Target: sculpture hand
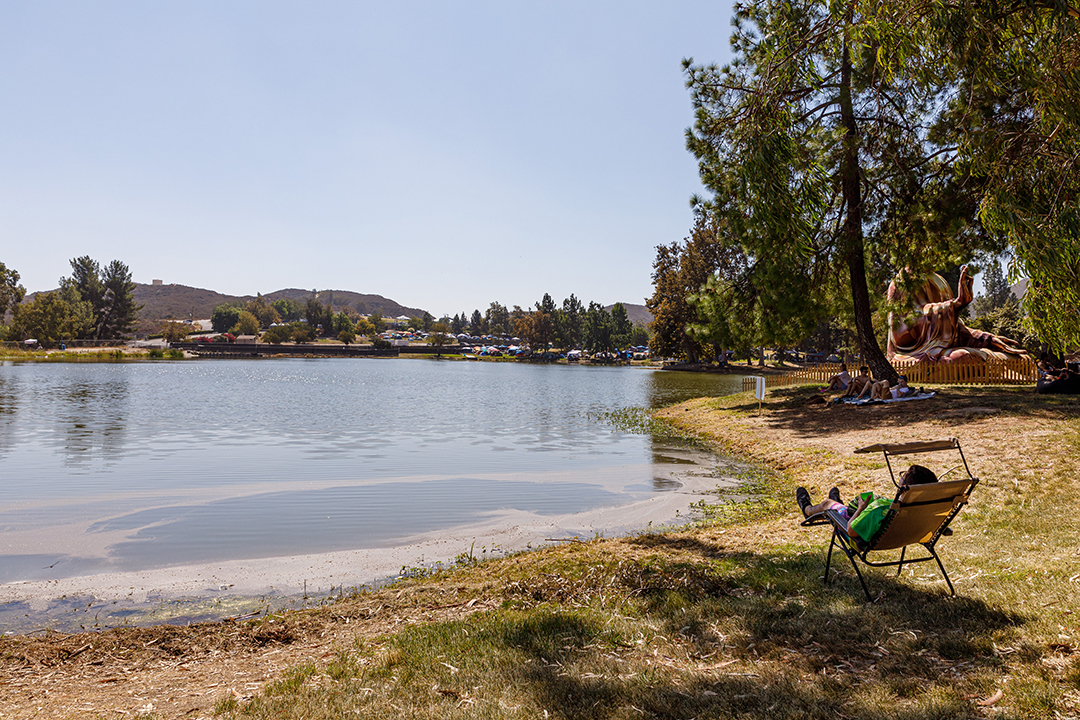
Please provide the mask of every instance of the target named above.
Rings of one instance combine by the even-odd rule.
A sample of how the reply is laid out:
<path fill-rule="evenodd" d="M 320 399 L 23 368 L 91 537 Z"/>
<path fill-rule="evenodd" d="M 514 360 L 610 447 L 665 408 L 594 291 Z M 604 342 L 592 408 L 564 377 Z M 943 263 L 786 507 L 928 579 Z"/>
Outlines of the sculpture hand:
<path fill-rule="evenodd" d="M 960 277 L 958 284 L 957 301 L 957 310 L 960 310 L 969 305 L 974 300 L 973 289 L 973 277 L 968 274 L 968 265 L 962 265 Z"/>

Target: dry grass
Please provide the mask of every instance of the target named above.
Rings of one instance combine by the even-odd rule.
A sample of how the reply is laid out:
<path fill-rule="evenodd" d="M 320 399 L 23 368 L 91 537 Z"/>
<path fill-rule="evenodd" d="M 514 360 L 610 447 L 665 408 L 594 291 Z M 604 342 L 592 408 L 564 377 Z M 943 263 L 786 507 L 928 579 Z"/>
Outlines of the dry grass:
<path fill-rule="evenodd" d="M 248 622 L 0 640 L 0 707 L 5 717 L 109 717 L 117 710 L 154 717 L 319 718 L 362 717 L 805 718 L 1030 718 L 1075 716 L 1080 710 L 1080 632 L 1075 589 L 1080 578 L 1080 524 L 1074 512 L 1080 456 L 1080 402 L 999 388 L 946 389 L 937 400 L 863 408 L 819 406 L 811 390 L 775 390 L 762 414 L 746 396 L 692 401 L 661 412 L 667 420 L 761 466 L 751 482 L 759 494 L 754 502 L 712 508 L 702 525 L 683 531 L 571 544 L 480 564 L 317 609 Z M 891 488 L 882 460 L 850 451 L 880 441 L 923 440 L 959 436 L 973 470 L 983 481 L 939 548 L 958 590 L 950 599 L 935 568 L 869 573 L 875 602 L 867 605 L 850 569 L 834 563 L 838 576 L 828 587 L 821 582 L 827 533 L 798 527 L 792 489 L 803 483 L 819 498 L 835 483 L 846 496 L 868 487 Z"/>

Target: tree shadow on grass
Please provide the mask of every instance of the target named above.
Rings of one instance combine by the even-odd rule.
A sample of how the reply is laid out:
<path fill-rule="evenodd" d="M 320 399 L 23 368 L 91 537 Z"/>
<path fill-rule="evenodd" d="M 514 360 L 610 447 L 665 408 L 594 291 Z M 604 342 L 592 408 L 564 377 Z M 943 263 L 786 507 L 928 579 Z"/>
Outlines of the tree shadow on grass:
<path fill-rule="evenodd" d="M 878 593 L 874 603 L 866 603 L 858 580 L 842 558 L 834 558 L 834 574 L 828 587 L 822 583 L 826 548 L 808 554 L 732 552 L 696 538 L 650 536 L 649 545 L 666 544 L 722 566 L 731 589 L 726 595 L 686 606 L 658 603 L 650 610 L 674 625 L 688 626 L 694 631 L 720 623 L 733 628 L 727 644 L 734 644 L 736 656 L 776 660 L 810 673 L 853 673 L 891 685 L 914 681 L 932 685 L 945 674 L 957 677 L 982 669 L 1002 666 L 994 641 L 1004 631 L 1019 630 L 1028 619 L 964 594 L 961 586 L 956 597 L 948 595 L 946 583 L 938 576 L 927 586 L 912 584 L 908 568 L 900 578 L 886 569 L 863 569 L 872 593 Z M 700 653 L 708 650 L 717 640 L 701 629 L 693 637 Z M 1046 650 L 1021 643 L 1020 651 L 1034 663 Z M 936 574 L 935 568 L 918 573 Z M 739 617 L 738 623 L 724 620 Z"/>
<path fill-rule="evenodd" d="M 721 718 L 744 717 L 795 718 L 835 718 L 834 711 L 822 702 L 828 693 L 821 686 L 832 687 L 837 684 L 825 677 L 819 682 L 804 682 L 775 673 L 733 673 L 718 677 L 681 676 L 664 671 L 607 661 L 604 656 L 582 657 L 580 651 L 593 645 L 604 632 L 603 625 L 564 612 L 554 612 L 538 617 L 533 615 L 506 626 L 502 643 L 525 655 L 527 660 L 512 671 L 513 681 L 530 690 L 536 705 L 555 717 L 574 718 L 646 717 L 665 718 Z"/>
<path fill-rule="evenodd" d="M 1003 668 L 994 645 L 995 637 L 1024 626 L 1026 619 L 974 598 L 946 596 L 943 582 L 925 589 L 890 573 L 871 572 L 870 583 L 879 596 L 873 604 L 864 603 L 861 588 L 850 570 L 827 587 L 821 581 L 825 552 L 792 554 L 730 550 L 693 536 L 658 534 L 628 540 L 643 547 L 675 551 L 637 560 L 638 567 L 630 573 L 624 560 L 595 591 L 603 594 L 621 586 L 643 623 L 631 627 L 654 629 L 664 639 L 641 646 L 642 637 L 620 638 L 600 610 L 591 616 L 544 604 L 527 614 L 506 614 L 496 643 L 512 649 L 524 660 L 511 669 L 513 680 L 556 717 L 591 718 L 634 717 L 685 718 L 825 718 L 846 717 L 922 719 L 969 716 L 973 710 L 963 684 L 967 676 Z M 1039 649 L 1027 648 L 1027 661 L 1037 661 Z"/>
<path fill-rule="evenodd" d="M 827 404 L 824 397 L 813 387 L 798 386 L 770 390 L 771 401 L 763 411 L 769 425 L 801 437 L 816 437 L 841 432 L 905 426 L 914 421 L 923 420 L 930 416 L 940 417 L 961 416 L 973 407 L 1003 415 L 1015 414 L 1052 419 L 1080 419 L 1080 396 L 1058 396 L 1036 395 L 1027 388 L 1003 388 L 999 386 L 951 386 L 936 388 L 937 396 L 929 399 L 894 403 L 877 403 L 863 406 Z M 757 413 L 757 400 L 731 408 L 750 414 Z"/>

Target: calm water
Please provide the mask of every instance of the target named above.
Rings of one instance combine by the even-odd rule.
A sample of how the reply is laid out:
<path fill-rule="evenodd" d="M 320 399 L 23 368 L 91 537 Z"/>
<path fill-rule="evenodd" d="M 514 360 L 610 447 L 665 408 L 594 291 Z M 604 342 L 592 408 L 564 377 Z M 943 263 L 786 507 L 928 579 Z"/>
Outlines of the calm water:
<path fill-rule="evenodd" d="M 664 460 L 665 447 L 646 435 L 623 432 L 600 419 L 600 413 L 625 407 L 661 407 L 691 397 L 726 394 L 740 390 L 740 377 L 662 372 L 621 367 L 536 366 L 510 363 L 277 359 L 107 364 L 3 363 L 0 367 L 0 582 L 240 558 L 264 557 L 392 545 L 416 534 L 466 525 L 490 512 L 511 508 L 547 516 L 618 504 L 672 487 L 650 467 Z M 590 478 L 620 476 L 617 486 Z"/>

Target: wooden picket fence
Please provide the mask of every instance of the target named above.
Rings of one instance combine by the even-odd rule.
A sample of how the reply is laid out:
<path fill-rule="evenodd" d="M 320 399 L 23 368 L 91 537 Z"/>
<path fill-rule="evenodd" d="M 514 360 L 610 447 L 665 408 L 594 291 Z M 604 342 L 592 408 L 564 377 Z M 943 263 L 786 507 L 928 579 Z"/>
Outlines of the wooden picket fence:
<path fill-rule="evenodd" d="M 906 376 L 909 385 L 942 384 L 1034 384 L 1039 377 L 1036 362 L 1028 357 L 1004 360 L 983 360 L 972 356 L 949 363 L 922 361 L 898 361 L 891 363 L 897 372 Z M 826 384 L 830 378 L 840 372 L 840 364 L 823 364 L 781 374 L 765 376 L 765 387 L 770 388 L 806 384 Z M 745 377 L 742 381 L 742 391 L 754 391 L 756 378 Z"/>

